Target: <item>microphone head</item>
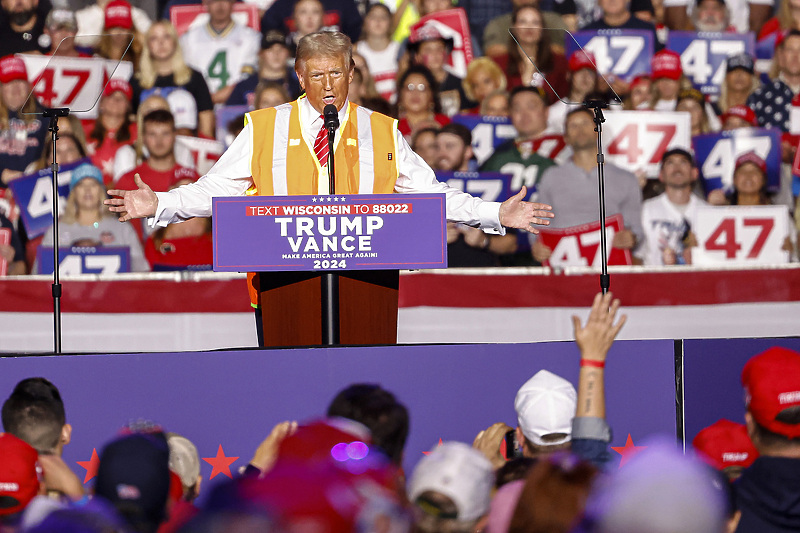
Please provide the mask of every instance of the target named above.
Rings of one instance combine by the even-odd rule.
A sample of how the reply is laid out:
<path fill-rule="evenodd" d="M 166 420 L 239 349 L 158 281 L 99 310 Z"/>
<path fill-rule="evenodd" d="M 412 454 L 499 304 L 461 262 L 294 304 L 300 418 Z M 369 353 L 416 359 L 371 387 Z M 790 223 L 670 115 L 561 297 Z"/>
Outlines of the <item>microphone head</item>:
<path fill-rule="evenodd" d="M 338 128 L 339 124 L 338 114 L 338 110 L 334 104 L 327 104 L 323 110 L 324 123 L 326 128 Z"/>

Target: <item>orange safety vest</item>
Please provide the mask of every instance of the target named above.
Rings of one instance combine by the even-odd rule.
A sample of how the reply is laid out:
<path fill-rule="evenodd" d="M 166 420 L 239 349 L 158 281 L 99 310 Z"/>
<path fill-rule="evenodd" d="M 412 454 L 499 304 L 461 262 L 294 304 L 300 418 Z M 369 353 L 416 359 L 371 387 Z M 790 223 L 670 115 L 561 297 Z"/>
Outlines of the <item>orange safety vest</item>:
<path fill-rule="evenodd" d="M 302 134 L 298 100 L 281 106 L 253 111 L 245 115 L 245 123 L 251 123 L 252 153 L 250 166 L 254 184 L 247 194 L 268 196 L 307 195 L 318 195 L 321 178 L 327 190 L 327 167 L 322 167 Z M 397 120 L 350 103 L 334 145 L 335 177 L 335 193 L 340 194 L 391 194 L 399 175 L 397 163 Z M 252 306 L 260 306 L 260 283 L 256 273 L 248 273 L 248 287 Z"/>

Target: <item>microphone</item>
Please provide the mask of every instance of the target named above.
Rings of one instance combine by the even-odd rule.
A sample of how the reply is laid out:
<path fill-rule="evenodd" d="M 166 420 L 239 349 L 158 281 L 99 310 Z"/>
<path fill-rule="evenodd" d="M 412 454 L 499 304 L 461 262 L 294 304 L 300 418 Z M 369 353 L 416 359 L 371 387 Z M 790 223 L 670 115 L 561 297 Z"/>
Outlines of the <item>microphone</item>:
<path fill-rule="evenodd" d="M 333 133 L 339 126 L 339 121 L 337 107 L 333 104 L 329 104 L 324 107 L 323 113 L 324 121 L 324 126 L 328 131 L 329 133 Z"/>

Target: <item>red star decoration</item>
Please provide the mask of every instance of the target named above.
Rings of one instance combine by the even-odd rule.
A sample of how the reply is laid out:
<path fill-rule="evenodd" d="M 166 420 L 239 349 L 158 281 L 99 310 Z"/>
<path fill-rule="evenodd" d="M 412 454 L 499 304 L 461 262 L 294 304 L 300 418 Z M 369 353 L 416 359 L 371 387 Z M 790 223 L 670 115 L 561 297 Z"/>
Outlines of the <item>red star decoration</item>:
<path fill-rule="evenodd" d="M 442 438 L 440 438 L 438 442 L 436 447 L 438 447 L 442 446 L 443 442 Z M 432 451 L 423 451 L 422 453 L 427 456 L 428 454 L 429 456 L 431 452 L 432 454 Z"/>
<path fill-rule="evenodd" d="M 86 470 L 86 474 L 83 483 L 85 484 L 96 476 L 99 464 L 99 457 L 95 447 L 93 448 L 90 460 L 88 461 L 77 461 L 76 463 Z"/>
<path fill-rule="evenodd" d="M 625 446 L 623 447 L 611 447 L 613 450 L 621 455 L 621 459 L 620 461 L 619 468 L 623 467 L 626 463 L 632 459 L 636 454 L 647 448 L 647 446 L 635 446 L 633 442 L 630 434 L 628 434 Z"/>
<path fill-rule="evenodd" d="M 212 472 L 209 479 L 212 479 L 219 474 L 225 474 L 227 477 L 232 478 L 230 469 L 230 465 L 240 457 L 226 457 L 224 453 L 222 445 L 220 443 L 216 456 L 209 458 L 203 458 L 203 460 L 212 465 Z"/>

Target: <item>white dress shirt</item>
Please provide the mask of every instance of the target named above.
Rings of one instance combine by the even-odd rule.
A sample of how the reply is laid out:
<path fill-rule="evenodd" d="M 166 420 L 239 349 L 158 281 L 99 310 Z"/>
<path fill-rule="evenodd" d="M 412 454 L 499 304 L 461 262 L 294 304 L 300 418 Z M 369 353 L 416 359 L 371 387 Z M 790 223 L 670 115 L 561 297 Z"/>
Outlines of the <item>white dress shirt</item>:
<path fill-rule="evenodd" d="M 251 172 L 252 138 L 251 129 L 253 125 L 249 122 L 206 175 L 197 181 L 166 192 L 157 192 L 158 204 L 154 217 L 147 219 L 150 226 L 164 226 L 193 217 L 207 217 L 212 215 L 212 197 L 241 196 L 254 184 Z M 437 181 L 433 171 L 422 158 L 413 151 L 399 132 L 395 130 L 399 176 L 394 187 L 395 193 L 446 193 L 446 220 L 481 228 L 488 233 L 504 234 L 505 230 L 499 222 L 499 202 L 487 202 Z M 305 142 L 312 148 L 323 121 L 319 114 L 305 98 L 300 98 L 299 105 L 301 128 Z M 340 125 L 344 125 L 348 117 L 349 104 L 346 102 L 339 114 Z M 328 180 L 319 179 L 319 194 L 327 194 Z M 334 148 L 338 145 L 343 127 L 336 131 Z"/>

